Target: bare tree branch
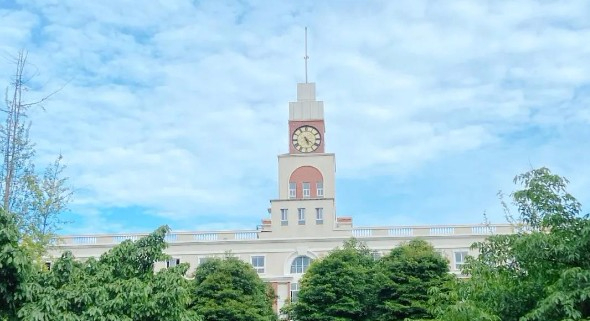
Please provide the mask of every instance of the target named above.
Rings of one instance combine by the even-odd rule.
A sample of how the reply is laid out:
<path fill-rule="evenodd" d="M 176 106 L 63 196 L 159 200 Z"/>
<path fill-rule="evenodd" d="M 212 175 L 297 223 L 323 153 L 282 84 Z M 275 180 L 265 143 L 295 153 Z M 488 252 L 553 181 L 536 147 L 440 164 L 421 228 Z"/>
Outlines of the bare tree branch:
<path fill-rule="evenodd" d="M 59 216 L 66 210 L 72 195 L 71 191 L 67 184 L 67 178 L 62 177 L 65 167 L 61 162 L 63 158 L 61 153 L 54 163 L 50 164 L 42 175 L 37 174 L 32 160 L 35 154 L 34 143 L 29 140 L 29 132 L 31 124 L 27 116 L 30 107 L 38 106 L 44 110 L 43 103 L 62 90 L 65 85 L 40 99 L 32 102 L 25 102 L 26 85 L 38 72 L 30 76 L 25 75 L 28 55 L 24 49 L 14 57 L 15 73 L 11 82 L 5 93 L 5 108 L 0 110 L 5 114 L 4 122 L 0 122 L 0 151 L 2 155 L 2 163 L 0 169 L 0 190 L 2 197 L 2 205 L 5 211 L 14 215 L 21 231 L 26 239 L 31 241 L 41 249 L 50 242 L 51 235 L 64 223 Z"/>

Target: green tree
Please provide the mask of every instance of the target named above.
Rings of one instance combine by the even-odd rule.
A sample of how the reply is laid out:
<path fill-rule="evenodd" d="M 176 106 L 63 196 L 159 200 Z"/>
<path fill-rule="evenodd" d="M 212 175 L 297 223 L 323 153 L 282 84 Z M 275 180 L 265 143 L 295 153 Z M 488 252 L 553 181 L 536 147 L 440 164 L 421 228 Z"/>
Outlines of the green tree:
<path fill-rule="evenodd" d="M 52 96 L 55 92 L 38 100 L 27 100 L 28 83 L 34 78 L 33 74 L 27 73 L 27 52 L 23 50 L 14 59 L 15 70 L 14 77 L 6 90 L 5 99 L 5 108 L 0 109 L 5 114 L 4 123 L 0 122 L 0 150 L 2 157 L 0 164 L 0 194 L 2 198 L 2 207 L 5 211 L 15 214 L 16 223 L 20 231 L 20 235 L 33 253 L 39 258 L 61 224 L 60 215 L 66 208 L 70 200 L 72 193 L 67 184 L 67 178 L 62 177 L 64 167 L 61 155 L 48 167 L 43 175 L 37 174 L 32 160 L 35 154 L 34 144 L 29 137 L 29 130 L 32 124 L 28 119 L 28 113 L 32 107 L 43 107 L 43 103 Z"/>
<path fill-rule="evenodd" d="M 428 310 L 430 296 L 428 292 L 432 287 L 442 288 L 454 278 L 449 272 L 448 261 L 435 251 L 432 245 L 423 240 L 416 239 L 391 250 L 390 254 L 380 259 L 376 267 L 376 275 L 381 275 L 377 290 L 377 298 L 375 310 L 375 320 L 384 321 L 402 321 L 408 319 L 432 319 L 433 317 Z"/>
<path fill-rule="evenodd" d="M 192 283 L 192 309 L 206 321 L 272 321 L 278 319 L 272 308 L 272 303 L 274 299 L 274 293 L 259 277 L 251 265 L 229 255 L 224 258 L 211 258 L 199 266 L 195 272 L 195 277 Z"/>
<path fill-rule="evenodd" d="M 27 288 L 30 277 L 33 270 L 27 252 L 23 250 L 19 244 L 19 234 L 12 215 L 0 209 L 0 320 L 11 320 L 16 318 L 16 313 L 26 298 Z"/>
<path fill-rule="evenodd" d="M 291 312 L 294 319 L 300 321 L 327 321 L 366 320 L 370 318 L 375 299 L 375 286 L 379 282 L 372 273 L 375 263 L 371 250 L 354 238 L 345 242 L 342 248 L 338 248 L 332 251 L 325 257 L 314 261 L 301 279 L 301 289 L 298 295 L 298 300 L 285 310 Z"/>
<path fill-rule="evenodd" d="M 512 200 L 519 213 L 511 220 L 517 223 L 517 233 L 512 235 L 495 235 L 473 246 L 480 251 L 476 258 L 470 259 L 464 268 L 464 273 L 469 275 L 469 279 L 457 285 L 454 295 L 456 300 L 454 304 L 441 303 L 437 308 L 440 320 L 458 320 L 460 315 L 470 315 L 473 320 L 502 320 L 506 321 L 519 320 L 585 320 L 590 318 L 590 232 L 590 222 L 587 215 L 581 216 L 581 204 L 565 190 L 568 182 L 565 178 L 553 174 L 546 168 L 541 168 L 516 176 L 515 183 L 523 185 L 521 189 L 511 194 Z"/>
<path fill-rule="evenodd" d="M 39 272 L 29 299 L 18 312 L 18 317 L 23 321 L 56 320 L 120 320 L 133 321 L 170 320 L 202 320 L 194 312 L 188 309 L 191 297 L 188 280 L 184 276 L 188 268 L 188 264 L 182 264 L 170 269 L 164 269 L 154 273 L 153 269 L 154 263 L 168 258 L 162 251 L 166 245 L 164 238 L 168 231 L 168 227 L 162 227 L 151 234 L 135 242 L 127 240 L 104 254 L 98 260 L 91 258 L 84 262 L 77 261 L 68 251 L 53 263 L 50 271 Z"/>

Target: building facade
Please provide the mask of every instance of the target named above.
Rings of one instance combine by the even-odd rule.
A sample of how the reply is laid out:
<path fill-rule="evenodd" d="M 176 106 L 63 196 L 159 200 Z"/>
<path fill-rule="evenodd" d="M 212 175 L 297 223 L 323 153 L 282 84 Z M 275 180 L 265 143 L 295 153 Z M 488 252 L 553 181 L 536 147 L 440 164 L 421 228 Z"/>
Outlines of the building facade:
<path fill-rule="evenodd" d="M 271 284 L 277 295 L 274 308 L 277 312 L 287 301 L 296 299 L 299 288 L 299 280 L 313 260 L 325 255 L 351 237 L 364 241 L 374 252 L 374 256 L 380 256 L 402 243 L 418 237 L 432 243 L 439 252 L 448 258 L 451 271 L 458 274 L 472 243 L 483 240 L 487 235 L 514 233 L 510 225 L 399 226 L 354 227 L 352 217 L 339 217 L 336 212 L 335 171 L 335 154 L 326 152 L 325 137 L 324 104 L 316 99 L 316 88 L 314 83 L 299 83 L 297 87 L 297 100 L 289 103 L 288 138 L 290 152 L 278 156 L 278 198 L 271 200 L 269 210 L 270 218 L 265 218 L 256 230 L 172 232 L 166 237 L 170 247 L 165 251 L 173 258 L 169 262 L 158 262 L 156 269 L 188 262 L 193 270 L 210 257 L 222 257 L 228 252 L 251 264 L 263 280 Z M 127 239 L 135 240 L 147 234 L 82 235 L 61 237 L 52 254 L 56 255 L 65 250 L 71 250 L 77 258 L 97 257 L 109 249 Z"/>

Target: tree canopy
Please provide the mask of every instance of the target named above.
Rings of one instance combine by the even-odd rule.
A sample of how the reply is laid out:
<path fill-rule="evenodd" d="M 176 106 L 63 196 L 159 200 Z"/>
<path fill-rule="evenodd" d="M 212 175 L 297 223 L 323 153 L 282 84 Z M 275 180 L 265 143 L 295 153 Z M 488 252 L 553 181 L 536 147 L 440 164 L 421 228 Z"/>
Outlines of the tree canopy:
<path fill-rule="evenodd" d="M 521 187 L 510 194 L 512 204 L 501 201 L 516 232 L 510 235 L 493 235 L 473 245 L 479 255 L 468 258 L 462 272 L 468 279 L 457 279 L 448 273 L 448 263 L 427 242 L 417 239 L 395 248 L 386 256 L 374 263 L 367 248 L 355 241 L 349 241 L 341 248 L 314 262 L 302 279 L 299 299 L 284 310 L 295 320 L 430 320 L 533 321 L 590 320 L 590 219 L 581 213 L 581 205 L 567 190 L 568 180 L 552 173 L 546 168 L 539 168 L 516 176 L 514 182 Z M 515 215 L 510 211 L 511 207 L 516 209 Z"/>
<path fill-rule="evenodd" d="M 365 320 L 369 317 L 374 300 L 374 291 L 376 280 L 372 278 L 371 272 L 375 263 L 370 251 L 364 244 L 352 239 L 344 243 L 343 247 L 332 251 L 325 257 L 314 261 L 302 278 L 300 291 L 297 300 L 292 307 L 293 319 L 304 321 L 309 320 L 324 321 L 349 320 Z"/>
<path fill-rule="evenodd" d="M 195 272 L 194 281 L 186 278 L 189 266 L 186 262 L 170 268 L 154 271 L 154 264 L 170 258 L 162 252 L 166 248 L 165 237 L 169 230 L 165 226 L 136 241 L 127 240 L 102 255 L 98 259 L 90 258 L 84 261 L 76 259 L 69 251 L 53 261 L 49 270 L 40 268 L 19 242 L 18 230 L 12 215 L 0 210 L 0 320 L 42 321 L 47 320 L 126 320 L 130 321 L 175 320 L 194 321 L 209 320 L 249 320 L 272 321 L 278 319 L 271 306 L 275 295 L 259 277 L 251 265 L 236 258 L 213 259 L 201 265 Z"/>
<path fill-rule="evenodd" d="M 433 247 L 425 241 L 416 239 L 393 249 L 388 255 L 376 260 L 373 252 L 362 243 L 354 238 L 344 243 L 343 247 L 333 250 L 325 257 L 313 262 L 301 281 L 301 289 L 298 295 L 298 300 L 285 310 L 296 320 L 324 320 L 328 321 L 363 320 L 388 321 L 432 317 L 428 309 L 428 290 L 432 287 L 440 287 L 454 277 L 448 273 L 448 261 L 435 251 Z"/>
<path fill-rule="evenodd" d="M 387 321 L 414 319 L 429 319 L 434 317 L 428 310 L 428 303 L 430 296 L 427 292 L 434 287 L 444 287 L 446 283 L 455 278 L 449 273 L 449 261 L 435 251 L 434 247 L 424 240 L 414 239 L 408 243 L 392 249 L 390 253 L 379 260 L 376 266 L 376 278 L 380 281 L 377 287 L 377 298 L 374 310 L 374 320 Z"/>
<path fill-rule="evenodd" d="M 272 309 L 272 304 L 274 300 L 274 294 L 271 288 L 261 280 L 251 265 L 229 255 L 224 258 L 209 258 L 197 268 L 191 287 L 193 297 L 191 309 L 203 317 L 204 321 L 269 321 L 276 320 L 277 316 Z"/>
<path fill-rule="evenodd" d="M 18 315 L 21 320 L 146 320 L 200 320 L 196 313 L 187 308 L 192 296 L 184 276 L 188 268 L 187 263 L 175 267 L 154 272 L 153 267 L 154 263 L 166 259 L 162 251 L 165 246 L 164 238 L 169 228 L 161 227 L 151 234 L 135 242 L 127 240 L 101 256 L 98 260 L 91 258 L 83 262 L 75 259 L 70 252 L 66 252 L 58 259 L 53 262 L 51 270 L 38 272 L 34 288 L 29 295 L 30 299 L 18 310 Z"/>
<path fill-rule="evenodd" d="M 16 317 L 16 312 L 20 307 L 26 298 L 27 288 L 33 269 L 29 255 L 19 244 L 19 233 L 13 215 L 8 213 L 0 208 L 0 320 L 8 319 L 12 319 Z"/>
<path fill-rule="evenodd" d="M 480 252 L 478 256 L 469 260 L 464 267 L 464 273 L 469 276 L 468 280 L 456 284 L 453 294 L 443 294 L 433 291 L 432 303 L 438 304 L 434 309 L 438 314 L 438 320 L 520 320 L 524 321 L 585 320 L 590 319 L 590 221 L 587 215 L 581 215 L 581 204 L 565 190 L 568 182 L 565 178 L 553 174 L 545 167 L 516 176 L 515 182 L 523 187 L 510 195 L 517 210 L 517 215 L 509 215 L 519 231 L 512 235 L 495 235 L 473 246 Z"/>

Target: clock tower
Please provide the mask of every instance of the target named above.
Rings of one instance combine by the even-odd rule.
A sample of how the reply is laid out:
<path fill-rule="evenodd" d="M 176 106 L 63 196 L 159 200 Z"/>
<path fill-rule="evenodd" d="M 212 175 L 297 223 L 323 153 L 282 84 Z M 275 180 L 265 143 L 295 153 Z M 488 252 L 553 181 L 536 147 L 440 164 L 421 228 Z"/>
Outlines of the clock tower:
<path fill-rule="evenodd" d="M 324 107 L 322 101 L 316 101 L 315 92 L 315 83 L 301 83 L 297 85 L 297 101 L 289 103 L 289 124 L 290 146 L 289 150 L 290 154 L 324 153 L 324 135 L 325 131 L 324 118 Z"/>
<path fill-rule="evenodd" d="M 297 83 L 297 100 L 289 103 L 288 140 L 289 153 L 278 155 L 278 198 L 271 201 L 271 220 L 266 220 L 265 225 L 268 231 L 272 231 L 273 237 L 302 237 L 327 236 L 340 230 L 335 213 L 335 154 L 326 152 L 326 144 L 323 101 L 316 100 L 316 90 L 315 83 Z"/>

